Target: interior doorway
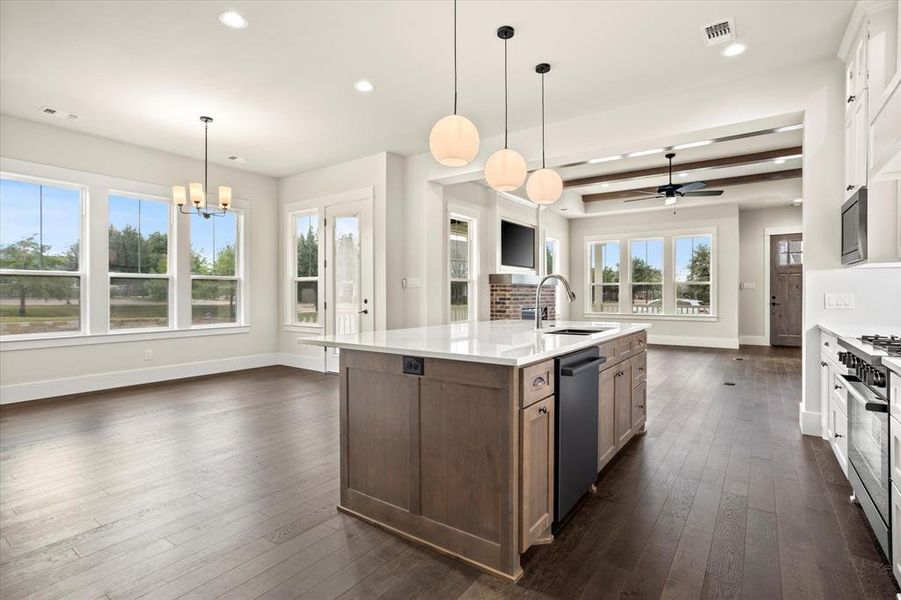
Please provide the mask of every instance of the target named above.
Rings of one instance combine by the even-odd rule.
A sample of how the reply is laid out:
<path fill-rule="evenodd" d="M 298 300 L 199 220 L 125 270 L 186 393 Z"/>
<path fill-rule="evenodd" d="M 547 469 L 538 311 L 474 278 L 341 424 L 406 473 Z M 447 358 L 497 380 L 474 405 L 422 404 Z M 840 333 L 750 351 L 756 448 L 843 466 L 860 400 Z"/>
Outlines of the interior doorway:
<path fill-rule="evenodd" d="M 768 254 L 769 283 L 768 288 L 768 303 L 769 343 L 773 346 L 801 346 L 802 340 L 803 270 L 803 240 L 801 232 L 769 235 Z"/>

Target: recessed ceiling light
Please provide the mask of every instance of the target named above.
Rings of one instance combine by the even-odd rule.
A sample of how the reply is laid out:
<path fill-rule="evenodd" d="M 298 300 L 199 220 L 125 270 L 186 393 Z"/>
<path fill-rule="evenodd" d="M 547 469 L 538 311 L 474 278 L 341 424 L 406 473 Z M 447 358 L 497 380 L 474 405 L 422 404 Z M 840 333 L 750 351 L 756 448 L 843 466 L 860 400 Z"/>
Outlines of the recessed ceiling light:
<path fill-rule="evenodd" d="M 785 163 L 785 159 L 781 158 L 774 160 L 774 164 L 779 165 Z"/>
<path fill-rule="evenodd" d="M 781 157 L 780 158 L 785 160 L 789 160 L 801 158 L 804 154 L 796 154 L 792 155 L 789 155 Z"/>
<path fill-rule="evenodd" d="M 657 148 L 653 149 L 635 152 L 630 153 L 626 156 L 631 157 L 636 157 L 654 154 L 658 153 L 663 152 L 664 148 Z"/>
<path fill-rule="evenodd" d="M 587 162 L 590 164 L 594 164 L 612 161 L 617 160 L 624 157 L 621 155 L 613 155 L 605 157 L 592 159 Z"/>
<path fill-rule="evenodd" d="M 804 127 L 803 124 L 793 124 L 795 125 L 791 125 L 782 127 L 776 129 L 775 132 L 786 132 L 801 129 Z"/>
<path fill-rule="evenodd" d="M 724 57 L 732 57 L 737 56 L 745 52 L 748 47 L 744 44 L 736 42 L 736 43 L 731 44 L 724 49 L 722 53 Z"/>
<path fill-rule="evenodd" d="M 797 198 L 793 200 L 793 204 L 796 205 L 802 204 L 803 200 L 802 198 Z"/>
<path fill-rule="evenodd" d="M 355 89 L 360 92 L 367 93 L 373 91 L 374 85 L 370 81 L 366 80 L 360 80 L 353 85 Z"/>
<path fill-rule="evenodd" d="M 696 147 L 708 145 L 713 143 L 713 140 L 704 140 L 702 141 L 694 142 L 676 145 L 677 146 L 673 146 L 673 150 L 678 150 Z"/>
<path fill-rule="evenodd" d="M 606 188 L 610 186 L 610 184 L 609 182 L 605 182 L 601 184 L 601 187 Z"/>
<path fill-rule="evenodd" d="M 248 27 L 248 20 L 240 14 L 234 11 L 227 11 L 219 14 L 218 18 L 223 25 L 235 29 L 244 29 Z"/>
<path fill-rule="evenodd" d="M 687 172 L 683 172 L 678 175 L 683 178 L 687 178 L 689 175 L 689 173 Z"/>

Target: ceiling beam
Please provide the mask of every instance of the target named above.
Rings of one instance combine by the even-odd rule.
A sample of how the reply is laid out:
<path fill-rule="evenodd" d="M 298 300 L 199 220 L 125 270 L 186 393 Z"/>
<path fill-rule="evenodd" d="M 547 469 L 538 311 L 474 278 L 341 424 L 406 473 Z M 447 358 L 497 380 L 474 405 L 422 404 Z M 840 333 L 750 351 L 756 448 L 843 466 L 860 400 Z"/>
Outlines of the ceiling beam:
<path fill-rule="evenodd" d="M 754 183 L 800 178 L 802 174 L 802 169 L 786 170 L 709 180 L 705 189 L 709 189 Z M 585 203 L 633 198 L 646 193 L 651 194 L 656 193 L 656 187 L 644 187 L 627 190 L 583 195 L 582 199 Z"/>
<path fill-rule="evenodd" d="M 784 148 L 754 153 L 716 158 L 680 164 L 674 164 L 674 171 L 685 171 L 752 164 L 774 160 L 781 157 L 802 154 L 802 146 Z M 602 175 L 572 179 L 564 181 L 564 188 L 584 187 L 607 182 L 612 182 L 658 175 L 666 175 L 668 171 L 668 164 L 661 165 L 649 168 L 612 173 Z"/>

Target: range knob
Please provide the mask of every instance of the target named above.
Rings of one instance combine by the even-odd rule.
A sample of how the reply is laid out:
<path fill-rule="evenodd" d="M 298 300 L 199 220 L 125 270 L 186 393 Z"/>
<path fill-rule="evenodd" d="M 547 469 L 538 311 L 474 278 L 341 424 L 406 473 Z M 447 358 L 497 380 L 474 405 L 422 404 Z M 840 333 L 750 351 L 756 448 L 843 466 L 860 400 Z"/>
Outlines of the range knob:
<path fill-rule="evenodd" d="M 840 351 L 837 355 L 838 361 L 846 365 L 846 360 L 849 353 Z"/>
<path fill-rule="evenodd" d="M 885 373 L 879 370 L 873 369 L 872 384 L 877 387 L 886 387 L 886 377 Z"/>

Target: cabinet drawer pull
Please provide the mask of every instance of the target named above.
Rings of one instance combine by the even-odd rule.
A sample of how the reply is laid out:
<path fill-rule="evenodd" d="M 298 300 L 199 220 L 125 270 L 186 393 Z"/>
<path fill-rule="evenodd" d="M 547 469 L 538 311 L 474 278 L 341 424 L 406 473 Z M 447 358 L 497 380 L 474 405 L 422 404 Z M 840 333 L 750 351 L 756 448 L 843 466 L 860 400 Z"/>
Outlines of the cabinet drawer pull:
<path fill-rule="evenodd" d="M 828 341 L 825 341 L 824 344 L 824 346 L 829 347 L 830 345 Z"/>
<path fill-rule="evenodd" d="M 856 95 L 852 95 L 854 94 L 848 96 L 846 103 L 850 103 L 856 100 Z"/>
<path fill-rule="evenodd" d="M 645 371 L 645 368 L 643 367 L 639 367 L 638 371 L 643 372 Z"/>
<path fill-rule="evenodd" d="M 843 436 L 841 434 L 835 433 L 834 436 L 837 440 L 837 438 L 842 438 Z"/>
<path fill-rule="evenodd" d="M 546 385 L 547 385 L 547 380 L 542 376 L 536 376 L 532 383 L 532 387 L 540 387 Z"/>
<path fill-rule="evenodd" d="M 541 414 L 547 415 L 548 413 L 548 408 L 545 406 L 543 406 L 538 409 L 538 412 Z"/>
<path fill-rule="evenodd" d="M 827 363 L 825 361 L 821 361 L 820 364 L 821 367 L 823 367 L 827 366 Z"/>
<path fill-rule="evenodd" d="M 850 191 L 854 189 L 856 187 L 853 185 L 849 185 L 847 186 L 846 187 L 846 191 Z"/>
<path fill-rule="evenodd" d="M 835 391 L 836 390 L 844 389 L 844 387 L 842 385 L 836 384 L 834 386 Z"/>
<path fill-rule="evenodd" d="M 644 405 L 636 405 L 637 408 L 644 409 Z"/>

